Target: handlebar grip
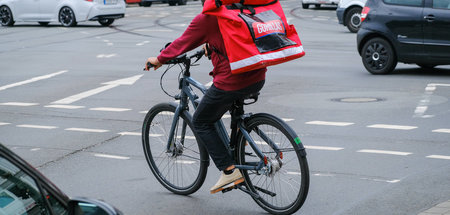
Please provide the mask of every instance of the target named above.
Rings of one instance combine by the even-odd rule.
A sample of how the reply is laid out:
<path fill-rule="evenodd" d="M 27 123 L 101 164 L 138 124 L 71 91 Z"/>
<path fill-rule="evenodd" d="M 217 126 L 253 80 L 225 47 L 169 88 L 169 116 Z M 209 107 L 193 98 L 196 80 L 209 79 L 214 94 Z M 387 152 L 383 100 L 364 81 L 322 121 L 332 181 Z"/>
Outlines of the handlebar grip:
<path fill-rule="evenodd" d="M 143 69 L 144 71 L 148 68 L 149 69 L 156 66 L 157 65 L 154 65 L 149 62 L 147 62 L 147 67 Z"/>

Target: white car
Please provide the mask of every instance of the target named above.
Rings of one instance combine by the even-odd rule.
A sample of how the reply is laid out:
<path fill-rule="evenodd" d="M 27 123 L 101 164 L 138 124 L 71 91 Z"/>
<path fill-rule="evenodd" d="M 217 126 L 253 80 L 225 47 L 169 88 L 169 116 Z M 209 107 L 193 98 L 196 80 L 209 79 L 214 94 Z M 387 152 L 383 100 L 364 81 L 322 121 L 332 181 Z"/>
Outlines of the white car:
<path fill-rule="evenodd" d="M 88 21 L 97 21 L 104 26 L 108 26 L 112 24 L 115 19 L 123 18 L 125 14 L 125 2 L 121 0 L 41 0 L 0 0 L 0 21 L 3 26 L 12 26 L 16 21 L 27 22 L 37 22 L 45 27 L 50 22 L 59 22 L 65 27 L 74 26 L 79 22 Z"/>
<path fill-rule="evenodd" d="M 319 8 L 322 4 L 331 5 L 337 5 L 339 2 L 339 0 L 302 0 L 302 5 L 303 9 L 308 9 L 309 7 L 309 5 L 315 5 L 316 8 Z"/>
<path fill-rule="evenodd" d="M 338 7 L 336 11 L 338 20 L 340 24 L 342 24 L 347 27 L 350 32 L 355 33 L 359 30 L 361 23 L 361 15 L 360 15 L 363 8 L 366 3 L 366 0 L 340 0 Z"/>

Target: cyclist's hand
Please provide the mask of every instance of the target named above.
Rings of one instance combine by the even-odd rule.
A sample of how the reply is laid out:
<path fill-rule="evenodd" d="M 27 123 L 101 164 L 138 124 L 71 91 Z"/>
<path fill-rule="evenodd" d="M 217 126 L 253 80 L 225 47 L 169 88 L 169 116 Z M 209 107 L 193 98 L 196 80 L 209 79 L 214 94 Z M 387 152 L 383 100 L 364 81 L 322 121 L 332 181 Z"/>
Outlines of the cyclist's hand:
<path fill-rule="evenodd" d="M 149 63 L 151 64 L 154 69 L 155 70 L 162 66 L 162 65 L 158 60 L 156 57 L 152 57 L 148 58 L 148 59 L 145 66 L 145 70 L 148 71 L 149 71 L 150 68 L 149 65 L 150 67 Z"/>

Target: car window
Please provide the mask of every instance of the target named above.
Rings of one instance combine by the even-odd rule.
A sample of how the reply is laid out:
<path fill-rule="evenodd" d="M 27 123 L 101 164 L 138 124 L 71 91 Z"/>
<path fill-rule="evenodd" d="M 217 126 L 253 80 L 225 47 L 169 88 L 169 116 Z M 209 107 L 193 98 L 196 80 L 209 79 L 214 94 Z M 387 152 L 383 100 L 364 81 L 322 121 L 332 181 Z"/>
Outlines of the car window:
<path fill-rule="evenodd" d="M 48 215 L 49 211 L 45 206 L 45 202 L 35 181 L 28 175 L 16 166 L 4 158 L 0 156 L 0 214 L 9 214 L 32 215 Z"/>
<path fill-rule="evenodd" d="M 433 0 L 433 8 L 442 9 L 450 9 L 450 0 Z"/>
<path fill-rule="evenodd" d="M 423 4 L 423 0 L 383 0 L 385 3 L 390 4 L 400 5 L 411 6 L 422 6 Z"/>

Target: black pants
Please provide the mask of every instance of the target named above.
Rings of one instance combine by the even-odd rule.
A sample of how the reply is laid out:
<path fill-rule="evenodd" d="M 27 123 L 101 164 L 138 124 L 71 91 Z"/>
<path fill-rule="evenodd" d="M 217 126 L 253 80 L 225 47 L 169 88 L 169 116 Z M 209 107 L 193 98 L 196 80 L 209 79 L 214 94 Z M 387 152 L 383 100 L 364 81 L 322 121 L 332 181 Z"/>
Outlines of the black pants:
<path fill-rule="evenodd" d="M 228 153 L 227 149 L 220 137 L 214 125 L 230 108 L 234 101 L 238 99 L 241 99 L 250 94 L 258 92 L 262 89 L 265 81 L 263 80 L 240 90 L 234 91 L 224 91 L 217 88 L 213 85 L 207 90 L 193 116 L 193 122 L 194 128 L 200 140 L 205 146 L 217 168 L 222 171 L 235 163 Z"/>

